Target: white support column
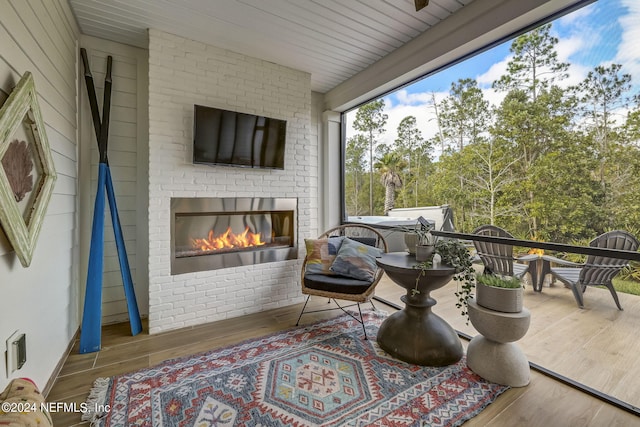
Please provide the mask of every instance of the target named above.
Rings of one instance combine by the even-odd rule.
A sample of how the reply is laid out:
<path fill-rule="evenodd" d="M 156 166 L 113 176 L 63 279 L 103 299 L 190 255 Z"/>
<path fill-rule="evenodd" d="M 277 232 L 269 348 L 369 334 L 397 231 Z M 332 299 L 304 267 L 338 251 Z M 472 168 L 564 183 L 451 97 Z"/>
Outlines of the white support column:
<path fill-rule="evenodd" d="M 341 171 L 342 167 L 341 158 L 341 114 L 334 111 L 325 111 L 322 116 L 322 138 L 320 163 L 319 167 L 321 171 L 320 175 L 322 178 L 320 192 L 322 204 L 322 214 L 319 220 L 319 225 L 321 230 L 326 230 L 331 227 L 339 225 L 341 221 Z"/>

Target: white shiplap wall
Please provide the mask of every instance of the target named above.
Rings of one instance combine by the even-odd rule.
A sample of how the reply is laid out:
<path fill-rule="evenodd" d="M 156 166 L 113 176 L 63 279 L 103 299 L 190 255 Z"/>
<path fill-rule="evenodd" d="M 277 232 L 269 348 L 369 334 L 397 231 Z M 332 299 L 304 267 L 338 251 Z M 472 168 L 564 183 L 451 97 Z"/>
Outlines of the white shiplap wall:
<path fill-rule="evenodd" d="M 148 137 L 148 122 L 147 117 L 148 55 L 146 50 L 90 37 L 84 35 L 81 39 L 81 47 L 86 48 L 100 109 L 102 104 L 107 57 L 112 55 L 112 88 L 108 148 L 108 156 L 120 220 L 139 309 L 142 315 L 148 314 L 147 221 L 148 195 L 147 191 Z M 83 294 L 85 288 L 94 204 L 97 188 L 98 164 L 99 156 L 85 82 L 83 78 L 80 93 L 80 161 L 79 166 L 81 205 L 80 210 L 80 276 Z M 102 319 L 103 324 L 128 320 L 128 313 L 108 202 L 105 207 L 105 230 Z M 84 67 L 80 63 L 80 71 L 84 74 Z"/>
<path fill-rule="evenodd" d="M 6 241 L 0 246 L 0 391 L 9 381 L 5 369 L 4 341 L 16 330 L 26 333 L 27 342 L 27 363 L 10 377 L 30 377 L 43 389 L 78 328 L 78 288 L 76 219 L 77 173 L 77 87 L 76 68 L 78 29 L 67 2 L 63 0 L 43 0 L 39 1 L 3 0 L 0 15 L 0 103 L 4 101 L 22 75 L 28 70 L 32 73 L 57 175 L 57 180 L 30 266 L 24 269 Z"/>

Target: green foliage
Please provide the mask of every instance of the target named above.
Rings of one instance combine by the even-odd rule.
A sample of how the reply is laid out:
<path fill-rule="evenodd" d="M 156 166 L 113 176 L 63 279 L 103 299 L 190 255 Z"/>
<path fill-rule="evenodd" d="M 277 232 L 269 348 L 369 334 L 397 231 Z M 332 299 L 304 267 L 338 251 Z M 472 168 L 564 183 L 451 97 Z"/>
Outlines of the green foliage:
<path fill-rule="evenodd" d="M 561 150 L 549 152 L 540 157 L 531 170 L 532 179 L 537 183 L 536 200 L 540 202 L 529 205 L 530 210 L 539 220 L 537 238 L 542 240 L 565 242 L 569 236 L 572 240 L 595 237 L 594 230 L 602 229 L 603 213 L 601 208 L 602 190 L 597 181 L 590 179 L 591 172 L 597 165 L 595 157 L 590 155 L 584 139 L 577 138 Z"/>
<path fill-rule="evenodd" d="M 403 182 L 399 172 L 404 166 L 404 161 L 396 152 L 388 152 L 381 156 L 374 166 L 376 170 L 380 175 L 380 181 L 385 189 L 384 211 L 383 214 L 386 215 L 390 209 L 393 209 L 395 205 L 395 191 L 403 186 Z"/>
<path fill-rule="evenodd" d="M 498 275 L 488 274 L 481 274 L 476 276 L 476 281 L 487 286 L 495 287 L 499 288 L 516 289 L 523 287 L 521 280 L 511 276 L 507 277 L 503 277 Z"/>
<path fill-rule="evenodd" d="M 468 300 L 473 297 L 473 290 L 475 287 L 475 271 L 472 264 L 472 258 L 467 248 L 461 241 L 453 240 L 443 240 L 441 245 L 436 245 L 436 251 L 442 256 L 442 262 L 456 268 L 457 273 L 453 279 L 460 282 L 458 290 L 454 295 L 459 299 L 455 306 L 460 309 L 463 316 L 467 316 L 467 324 L 468 322 L 468 307 L 467 309 Z"/>
<path fill-rule="evenodd" d="M 365 171 L 363 166 L 368 143 L 366 139 L 363 135 L 357 135 L 348 139 L 346 143 L 345 156 L 345 200 L 347 211 L 352 215 L 361 215 L 366 213 L 368 208 L 368 204 L 366 200 L 366 190 L 364 181 Z"/>
<path fill-rule="evenodd" d="M 491 117 L 491 111 L 489 107 L 489 102 L 484 99 L 483 93 L 475 80 L 465 78 L 451 84 L 450 95 L 441 104 L 439 109 L 440 113 L 438 119 L 444 137 L 450 147 L 456 147 L 460 150 L 467 145 L 481 141 L 481 136 L 488 128 Z"/>
<path fill-rule="evenodd" d="M 467 183 L 472 179 L 475 172 L 475 161 L 472 150 L 464 149 L 460 152 L 448 152 L 441 156 L 439 161 L 435 166 L 431 178 L 432 183 L 430 190 L 436 205 L 447 204 L 453 207 L 454 221 L 458 230 L 469 231 L 475 228 L 482 220 L 473 215 L 475 208 L 475 203 L 478 199 L 478 195 L 474 194 Z"/>
<path fill-rule="evenodd" d="M 374 215 L 374 180 L 373 176 L 374 158 L 374 150 L 378 144 L 377 137 L 386 131 L 385 126 L 389 115 L 382 113 L 385 107 L 385 103 L 383 99 L 379 99 L 368 103 L 359 108 L 356 114 L 355 120 L 353 124 L 354 129 L 363 133 L 369 144 L 369 156 L 368 160 L 369 170 L 369 213 Z"/>
<path fill-rule="evenodd" d="M 638 286 L 640 286 L 640 262 L 633 261 L 619 273 L 617 277 L 622 280 L 629 281 L 633 281 L 638 283 Z"/>
<path fill-rule="evenodd" d="M 448 96 L 439 103 L 433 98 L 431 106 L 436 115 L 435 136 L 426 141 L 417 129 L 415 116 L 408 116 L 401 121 L 395 143 L 373 150 L 385 122 L 383 101 L 379 101 L 360 108 L 357 115 L 357 136 L 346 142 L 345 199 L 348 215 L 383 214 L 386 194 L 381 179 L 388 170 L 379 167 L 374 174 L 366 166 L 377 164 L 368 157 L 395 156 L 399 159 L 394 169 L 404 183 L 402 187 L 394 186 L 395 207 L 427 206 L 447 204 L 452 207 L 456 230 L 469 233 L 479 225 L 490 223 L 503 227 L 519 238 L 585 245 L 596 236 L 608 230 L 624 229 L 640 237 L 640 94 L 632 93 L 631 76 L 618 64 L 595 67 L 584 80 L 572 87 L 559 87 L 556 83 L 566 77 L 566 64 L 561 63 L 556 52 L 558 42 L 548 24 L 515 39 L 511 47 L 512 57 L 504 74 L 492 86 L 505 93 L 500 105 L 489 106 L 476 82 L 469 78 L 458 78 L 451 86 Z M 435 162 L 429 156 L 434 146 L 446 148 Z M 638 268 L 634 266 L 624 277 L 639 277 Z M 585 260 L 581 255 L 567 255 L 568 259 L 575 261 Z"/>
<path fill-rule="evenodd" d="M 494 89 L 509 91 L 514 89 L 523 90 L 531 99 L 535 100 L 540 92 L 548 88 L 557 80 L 565 78 L 568 64 L 559 62 L 555 48 L 559 40 L 551 35 L 551 24 L 545 24 L 515 39 L 511 46 L 510 50 L 514 55 L 507 65 L 507 73 L 499 78 L 493 85 Z"/>
<path fill-rule="evenodd" d="M 624 228 L 640 238 L 640 226 L 640 150 L 622 141 L 632 138 L 632 134 L 626 135 L 621 134 L 614 143 L 610 144 L 605 165 L 605 190 L 607 196 L 602 204 L 603 208 L 602 228 Z"/>
<path fill-rule="evenodd" d="M 432 149 L 432 143 L 424 140 L 416 124 L 416 118 L 413 116 L 406 116 L 399 124 L 397 130 L 398 136 L 395 140 L 393 150 L 402 160 L 402 167 L 399 173 L 402 177 L 403 185 L 399 192 L 396 207 L 411 207 L 420 206 L 420 199 L 421 191 L 426 183 L 426 169 L 429 165 L 430 161 L 429 154 Z"/>
<path fill-rule="evenodd" d="M 634 295 L 640 295 L 640 281 L 634 280 L 630 280 L 621 278 L 619 273 L 619 275 L 615 277 L 612 281 L 613 285 L 617 292 L 627 293 Z"/>
<path fill-rule="evenodd" d="M 452 278 L 459 282 L 459 288 L 455 295 L 458 299 L 456 307 L 460 309 L 463 316 L 467 316 L 467 324 L 468 322 L 468 313 L 467 304 L 469 299 L 473 297 L 473 290 L 475 287 L 475 272 L 472 262 L 472 258 L 466 246 L 460 241 L 456 239 L 440 239 L 436 244 L 435 253 L 440 254 L 442 264 L 455 268 L 456 273 Z M 432 260 L 417 264 L 416 268 L 423 270 L 424 275 L 424 269 L 431 268 L 432 264 Z M 416 288 L 412 291 L 419 292 L 417 288 L 418 282 L 420 275 L 416 280 Z"/>

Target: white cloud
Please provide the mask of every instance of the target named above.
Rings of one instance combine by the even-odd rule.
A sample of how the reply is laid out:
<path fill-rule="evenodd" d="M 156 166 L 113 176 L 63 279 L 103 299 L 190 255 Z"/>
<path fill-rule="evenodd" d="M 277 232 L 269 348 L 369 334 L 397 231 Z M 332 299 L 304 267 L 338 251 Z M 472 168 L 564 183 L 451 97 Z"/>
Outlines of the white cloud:
<path fill-rule="evenodd" d="M 423 139 L 427 139 L 433 136 L 437 130 L 435 123 L 435 116 L 431 101 L 429 100 L 426 102 L 418 103 L 411 105 L 405 104 L 401 104 L 385 111 L 388 116 L 387 127 L 387 131 L 384 136 L 384 144 L 392 145 L 397 137 L 397 130 L 398 126 L 403 119 L 408 116 L 414 116 L 416 119 L 416 126 L 421 131 Z M 423 93 L 419 95 L 429 95 L 431 98 L 431 94 Z"/>
<path fill-rule="evenodd" d="M 566 38 L 559 38 L 559 41 L 555 48 L 560 62 L 569 62 L 572 55 L 578 52 L 585 47 L 586 44 L 584 38 L 575 34 L 571 36 Z"/>
<path fill-rule="evenodd" d="M 629 73 L 634 77 L 634 81 L 637 85 L 640 78 L 640 3 L 638 0 L 621 0 L 622 5 L 627 8 L 628 13 L 620 18 L 619 22 L 622 28 L 621 41 L 614 62 L 623 64 L 623 72 Z"/>
<path fill-rule="evenodd" d="M 436 102 L 440 102 L 449 94 L 445 92 L 439 92 L 435 93 L 427 92 L 408 93 L 404 88 L 395 94 L 395 103 L 392 103 L 390 99 L 385 98 L 385 108 L 384 113 L 388 116 L 386 128 L 386 132 L 380 136 L 379 141 L 384 144 L 392 145 L 397 137 L 397 130 L 398 126 L 403 119 L 408 116 L 414 116 L 416 119 L 416 125 L 425 140 L 434 136 L 438 131 L 435 119 L 435 112 L 433 106 L 433 97 L 435 97 Z M 353 128 L 353 122 L 356 112 L 355 110 L 347 115 L 347 137 L 357 134 Z"/>
<path fill-rule="evenodd" d="M 592 66 L 578 64 L 576 63 L 571 63 L 568 72 L 568 77 L 560 82 L 558 82 L 559 86 L 564 88 L 577 85 L 583 81 L 586 77 L 589 72 L 593 70 Z"/>
<path fill-rule="evenodd" d="M 396 94 L 396 98 L 401 105 L 422 105 L 431 102 L 432 98 L 431 94 L 422 92 L 414 93 L 410 93 L 405 89 L 400 89 Z"/>
<path fill-rule="evenodd" d="M 559 42 L 556 46 L 556 51 L 558 55 L 558 61 L 568 63 L 569 67 L 567 71 L 568 77 L 555 83 L 564 88 L 576 85 L 583 81 L 589 71 L 593 70 L 593 66 L 589 65 L 584 65 L 572 60 L 572 56 L 579 53 L 583 50 L 589 47 L 589 45 L 584 38 L 587 33 L 583 33 L 580 35 L 576 34 L 563 38 L 559 38 Z M 591 43 L 594 42 L 592 37 Z"/>
<path fill-rule="evenodd" d="M 476 77 L 476 81 L 477 81 L 480 87 L 490 87 L 493 82 L 497 80 L 503 75 L 507 74 L 507 65 L 509 61 L 513 59 L 513 55 L 509 55 L 502 60 L 491 65 L 489 69 L 484 73 Z"/>
<path fill-rule="evenodd" d="M 572 27 L 582 22 L 590 16 L 593 12 L 593 8 L 584 7 L 565 15 L 556 21 L 558 25 L 563 26 Z"/>

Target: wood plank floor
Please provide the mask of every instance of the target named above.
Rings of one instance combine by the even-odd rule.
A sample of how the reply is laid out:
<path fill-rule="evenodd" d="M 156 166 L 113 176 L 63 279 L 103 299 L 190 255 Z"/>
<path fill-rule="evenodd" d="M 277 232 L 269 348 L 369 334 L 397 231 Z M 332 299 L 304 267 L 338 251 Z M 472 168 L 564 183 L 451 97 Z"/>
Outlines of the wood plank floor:
<path fill-rule="evenodd" d="M 555 286 L 537 294 L 527 289 L 524 303 L 532 312 L 532 327 L 520 344 L 530 360 L 580 377 L 588 383 L 602 386 L 628 402 L 630 396 L 640 401 L 640 364 L 629 361 L 640 354 L 633 326 L 640 324 L 640 299 L 620 295 L 625 312 L 617 312 L 610 295 L 600 295 L 597 289 L 587 291 L 584 310 L 577 309 L 570 290 Z M 94 380 L 152 366 L 170 358 L 189 355 L 294 327 L 302 304 L 297 305 L 151 336 L 144 332 L 135 337 L 130 336 L 129 324 L 108 325 L 103 328 L 102 351 L 80 356 L 77 341 L 46 399 L 52 402 L 84 402 Z M 640 418 L 533 371 L 530 383 L 527 387 L 509 390 L 464 426 L 621 426 L 640 425 Z M 439 301 L 434 311 L 457 329 L 473 335 L 477 334 L 458 313 L 453 294 L 456 283 L 452 283 L 432 294 Z M 80 421 L 80 413 L 52 413 L 55 426 L 89 425 Z M 384 278 L 376 294 L 385 298 L 399 300 L 401 288 Z M 336 316 L 339 312 L 327 312 L 304 316 L 303 323 Z M 326 299 L 312 298 L 312 304 L 325 307 Z M 377 308 L 391 313 L 395 309 L 378 302 Z M 626 328 L 615 326 L 630 323 Z"/>

